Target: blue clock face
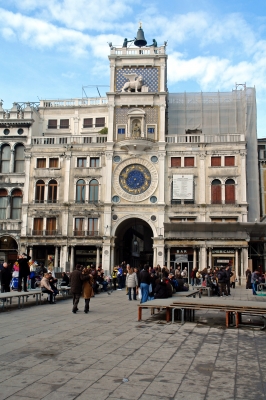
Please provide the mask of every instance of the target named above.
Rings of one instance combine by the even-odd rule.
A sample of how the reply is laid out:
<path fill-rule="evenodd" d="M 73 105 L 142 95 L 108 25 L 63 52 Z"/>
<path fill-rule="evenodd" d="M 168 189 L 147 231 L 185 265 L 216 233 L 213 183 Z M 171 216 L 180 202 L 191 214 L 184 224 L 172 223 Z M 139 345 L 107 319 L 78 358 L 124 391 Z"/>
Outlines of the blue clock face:
<path fill-rule="evenodd" d="M 124 168 L 121 172 L 119 178 L 120 185 L 123 189 L 127 193 L 135 195 L 140 194 L 146 191 L 149 187 L 151 183 L 151 175 L 149 171 L 145 166 L 138 164 L 133 164 Z"/>

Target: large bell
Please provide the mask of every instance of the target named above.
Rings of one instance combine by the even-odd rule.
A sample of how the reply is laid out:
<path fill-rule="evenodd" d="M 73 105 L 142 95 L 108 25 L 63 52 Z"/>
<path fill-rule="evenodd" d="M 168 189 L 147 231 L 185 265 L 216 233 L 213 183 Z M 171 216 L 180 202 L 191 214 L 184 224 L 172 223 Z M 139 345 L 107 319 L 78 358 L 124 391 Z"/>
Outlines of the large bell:
<path fill-rule="evenodd" d="M 137 37 L 136 37 L 134 42 L 135 46 L 140 47 L 146 46 L 147 42 L 145 39 L 144 34 L 144 33 L 141 27 L 140 26 L 137 32 Z"/>

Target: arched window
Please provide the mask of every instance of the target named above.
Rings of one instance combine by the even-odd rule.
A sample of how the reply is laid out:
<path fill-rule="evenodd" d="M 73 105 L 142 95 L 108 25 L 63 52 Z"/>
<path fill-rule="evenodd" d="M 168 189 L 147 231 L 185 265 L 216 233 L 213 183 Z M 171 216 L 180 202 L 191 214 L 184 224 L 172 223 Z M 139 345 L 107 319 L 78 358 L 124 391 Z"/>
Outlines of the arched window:
<path fill-rule="evenodd" d="M 42 180 L 38 180 L 36 183 L 35 204 L 36 203 L 44 203 L 44 198 L 45 182 Z"/>
<path fill-rule="evenodd" d="M 76 203 L 84 203 L 85 201 L 85 191 L 86 185 L 84 180 L 82 179 L 81 179 L 77 181 L 76 188 Z"/>
<path fill-rule="evenodd" d="M 6 211 L 8 203 L 8 194 L 7 190 L 3 189 L 0 189 L 0 219 L 6 219 Z"/>
<path fill-rule="evenodd" d="M 25 172 L 24 171 L 24 157 L 25 159 L 24 152 L 24 147 L 22 144 L 18 144 L 15 146 L 14 159 L 14 172 L 21 173 Z"/>
<path fill-rule="evenodd" d="M 11 219 L 19 219 L 21 218 L 21 214 L 22 196 L 22 191 L 19 189 L 14 189 L 11 194 Z"/>
<path fill-rule="evenodd" d="M 10 164 L 11 154 L 11 150 L 9 145 L 3 145 L 1 148 L 1 159 L 0 172 L 3 173 L 9 173 L 10 171 Z"/>
<path fill-rule="evenodd" d="M 89 202 L 98 202 L 99 182 L 95 179 L 94 179 L 90 181 L 89 186 Z"/>
<path fill-rule="evenodd" d="M 222 201 L 221 196 L 221 181 L 217 179 L 216 179 L 212 181 L 211 188 L 211 203 L 214 204 L 221 204 Z"/>
<path fill-rule="evenodd" d="M 235 181 L 232 179 L 227 179 L 225 183 L 225 204 L 235 204 Z"/>
<path fill-rule="evenodd" d="M 48 203 L 56 203 L 57 201 L 57 187 L 58 185 L 56 180 L 51 180 L 48 185 Z"/>

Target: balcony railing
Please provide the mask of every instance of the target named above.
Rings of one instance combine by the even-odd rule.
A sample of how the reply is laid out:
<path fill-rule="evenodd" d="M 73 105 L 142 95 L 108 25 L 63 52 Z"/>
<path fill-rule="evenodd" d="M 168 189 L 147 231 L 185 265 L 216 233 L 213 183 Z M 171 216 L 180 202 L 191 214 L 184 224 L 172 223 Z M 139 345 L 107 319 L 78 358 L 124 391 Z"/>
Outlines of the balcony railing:
<path fill-rule="evenodd" d="M 35 199 L 34 202 L 36 204 L 53 204 L 58 203 L 58 200 L 56 199 L 43 200 L 41 199 Z"/>
<path fill-rule="evenodd" d="M 96 231 L 74 230 L 73 233 L 74 236 L 80 236 L 84 237 L 89 236 L 98 236 L 100 232 Z"/>
<path fill-rule="evenodd" d="M 99 134 L 98 136 L 94 134 L 91 135 L 81 136 L 63 137 L 65 138 L 59 137 L 44 137 L 32 138 L 31 142 L 33 146 L 34 145 L 62 145 L 69 144 L 67 145 L 82 144 L 95 143 L 99 144 L 104 143 L 107 141 L 107 135 L 103 134 Z"/>
<path fill-rule="evenodd" d="M 245 140 L 244 135 L 240 134 L 236 134 L 230 133 L 232 134 L 210 135 L 203 135 L 205 134 L 197 135 L 167 135 L 165 139 L 167 143 L 171 144 L 172 143 L 205 143 L 213 143 L 234 142 L 238 142 L 243 141 Z"/>
<path fill-rule="evenodd" d="M 28 235 L 37 236 L 51 236 L 62 235 L 60 234 L 62 233 L 57 230 L 29 230 L 28 233 Z"/>
<path fill-rule="evenodd" d="M 79 98 L 75 99 L 57 100 L 41 100 L 40 103 L 40 107 L 49 108 L 69 107 L 76 106 L 90 106 L 101 105 L 105 105 L 108 103 L 107 98 L 102 98 L 96 97 L 98 98 Z"/>

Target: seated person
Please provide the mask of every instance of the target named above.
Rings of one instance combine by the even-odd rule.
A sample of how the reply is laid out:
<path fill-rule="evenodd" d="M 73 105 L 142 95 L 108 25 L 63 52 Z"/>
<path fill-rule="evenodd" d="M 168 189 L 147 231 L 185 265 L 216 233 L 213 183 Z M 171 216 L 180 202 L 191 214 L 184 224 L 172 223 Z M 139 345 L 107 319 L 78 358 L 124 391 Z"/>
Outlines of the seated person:
<path fill-rule="evenodd" d="M 107 291 L 108 282 L 105 280 L 104 273 L 99 271 L 98 274 L 97 279 L 97 283 L 103 286 L 103 291 L 107 292 L 105 291 Z"/>
<path fill-rule="evenodd" d="M 48 299 L 50 303 L 50 304 L 54 304 L 54 292 L 51 287 L 49 281 L 49 274 L 47 273 L 45 273 L 41 281 L 41 284 L 40 284 L 42 292 L 44 293 L 48 293 L 49 295 Z"/>
<path fill-rule="evenodd" d="M 49 277 L 49 283 L 56 297 L 56 295 L 60 292 L 57 289 L 56 284 L 58 280 L 52 276 L 52 272 L 50 272 L 48 273 Z"/>
<path fill-rule="evenodd" d="M 185 286 L 184 287 L 184 283 L 185 283 L 183 278 L 179 277 L 181 278 L 176 279 L 177 281 L 178 287 L 177 285 L 176 292 L 187 291 L 189 290 L 189 288 Z"/>
<path fill-rule="evenodd" d="M 157 299 L 162 299 L 167 298 L 169 297 L 168 292 L 169 290 L 166 283 L 165 278 L 161 279 L 163 280 L 157 279 L 156 281 L 156 285 L 154 291 L 154 298 Z"/>
<path fill-rule="evenodd" d="M 178 285 L 177 279 L 176 279 L 174 274 L 172 273 L 170 273 L 168 279 L 169 277 L 169 283 L 172 285 L 173 289 L 173 293 L 175 293 L 177 291 Z"/>
<path fill-rule="evenodd" d="M 61 286 L 69 286 L 69 281 L 70 281 L 68 276 L 67 276 L 66 272 L 63 272 L 62 275 L 62 279 Z"/>

